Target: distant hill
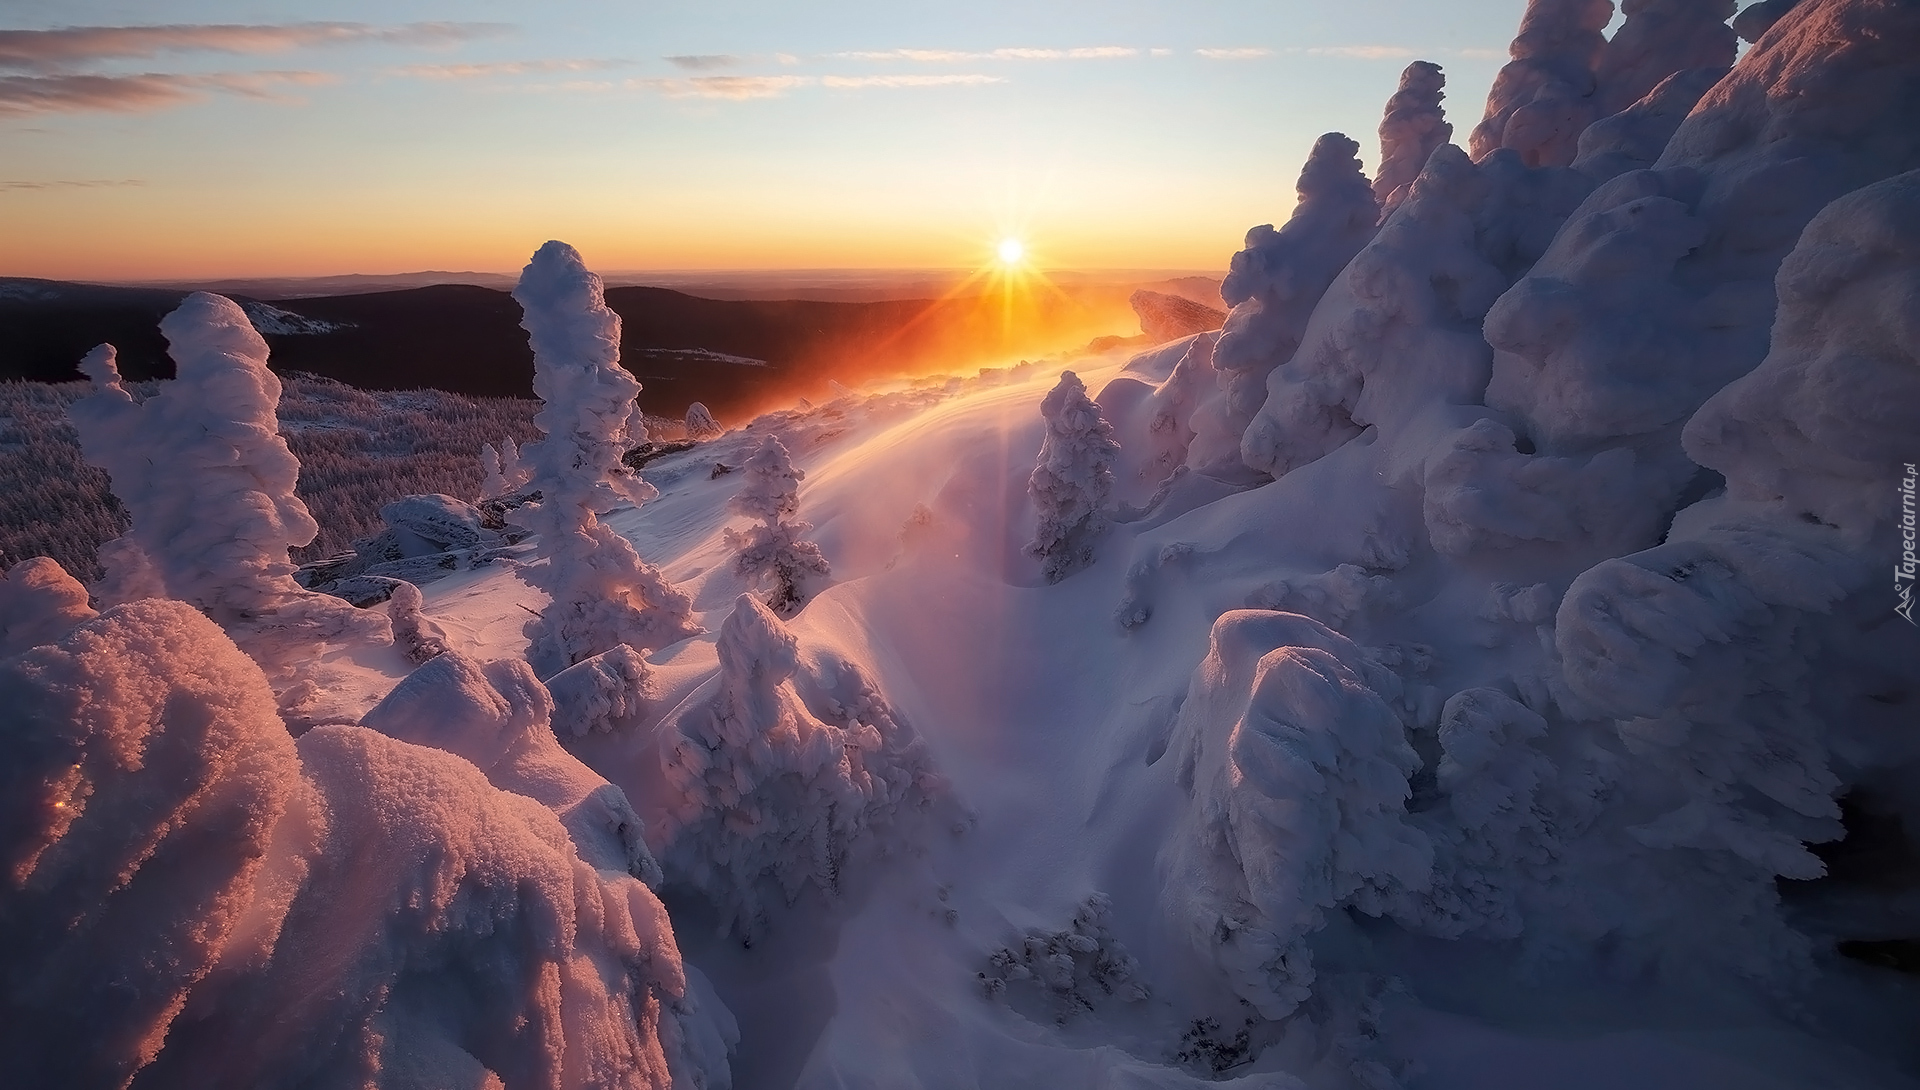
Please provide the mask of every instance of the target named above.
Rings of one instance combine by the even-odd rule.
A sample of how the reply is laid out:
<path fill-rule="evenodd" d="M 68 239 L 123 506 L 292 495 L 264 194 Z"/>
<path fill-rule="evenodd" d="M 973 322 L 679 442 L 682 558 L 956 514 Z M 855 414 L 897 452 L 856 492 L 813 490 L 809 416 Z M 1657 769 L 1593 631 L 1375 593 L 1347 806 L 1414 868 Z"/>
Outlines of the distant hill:
<path fill-rule="evenodd" d="M 882 375 L 965 369 L 1078 348 L 1097 336 L 1134 333 L 1139 325 L 1126 301 L 1131 285 L 1100 284 L 1002 298 L 987 294 L 945 299 L 856 301 L 709 299 L 659 287 L 609 287 L 606 301 L 623 319 L 622 359 L 647 388 L 641 400 L 649 412 L 677 417 L 693 401 L 702 401 L 724 419 L 738 419 L 800 396 L 820 396 L 830 378 L 851 383 Z M 433 388 L 482 396 L 530 396 L 533 361 L 517 305 L 503 289 L 461 284 L 443 285 L 269 301 L 237 295 L 269 342 L 275 369 L 314 373 L 367 389 Z M 171 377 L 172 367 L 156 325 L 187 293 L 178 289 L 100 286 L 20 279 L 0 281 L 0 378 L 64 381 L 80 378 L 76 363 L 91 346 L 109 340 L 119 349 L 122 372 L 135 379 Z"/>

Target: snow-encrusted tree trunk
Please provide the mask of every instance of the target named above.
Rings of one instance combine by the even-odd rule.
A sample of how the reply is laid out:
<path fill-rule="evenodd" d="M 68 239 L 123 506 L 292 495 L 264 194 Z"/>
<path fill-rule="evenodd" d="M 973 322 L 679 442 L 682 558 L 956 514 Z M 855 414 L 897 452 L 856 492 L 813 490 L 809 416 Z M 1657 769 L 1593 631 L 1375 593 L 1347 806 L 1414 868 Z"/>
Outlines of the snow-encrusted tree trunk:
<path fill-rule="evenodd" d="M 195 292 L 160 323 L 176 365 L 176 380 L 142 403 L 122 387 L 111 345 L 95 348 L 82 364 L 95 389 L 70 409 L 86 458 L 109 472 L 115 493 L 133 516 L 129 532 L 100 549 L 107 576 L 99 592 L 108 604 L 146 597 L 172 597 L 196 605 L 265 665 L 284 666 L 315 641 L 352 639 L 390 642 L 386 619 L 298 586 L 288 549 L 312 542 L 319 527 L 294 491 L 300 466 L 278 431 L 277 407 L 282 385 L 267 365 L 268 348 L 239 306 L 221 296 Z"/>
<path fill-rule="evenodd" d="M 1299 201 L 1290 219 L 1277 232 L 1268 224 L 1250 230 L 1243 250 L 1235 254 L 1221 288 L 1222 299 L 1232 308 L 1215 345 L 1212 362 L 1219 375 L 1220 391 L 1195 410 L 1190 426 L 1194 434 L 1188 464 L 1200 472 L 1242 471 L 1241 439 L 1266 397 L 1268 376 L 1293 356 L 1304 334 L 1309 317 L 1330 283 L 1374 234 L 1380 208 L 1358 159 L 1359 144 L 1339 133 L 1327 133 L 1317 140 L 1296 184 Z"/>
<path fill-rule="evenodd" d="M 831 567 L 817 544 L 801 539 L 812 524 L 790 518 L 798 509 L 798 484 L 806 474 L 793 466 L 787 449 L 771 434 L 741 467 L 745 478 L 740 489 L 728 503 L 731 511 L 761 520 L 744 531 L 726 530 L 725 543 L 737 551 L 735 571 L 755 583 L 771 582 L 765 604 L 785 620 L 795 615 L 813 592 L 812 585 L 831 576 Z"/>
<path fill-rule="evenodd" d="M 1443 106 L 1445 77 L 1441 67 L 1428 61 L 1415 61 L 1403 71 L 1397 92 L 1388 100 L 1378 131 L 1381 149 L 1380 165 L 1373 183 L 1373 192 L 1380 205 L 1382 220 L 1402 202 L 1406 187 L 1418 176 L 1434 149 L 1452 139 L 1453 126 L 1446 122 Z"/>
<path fill-rule="evenodd" d="M 1112 463 L 1119 448 L 1111 428 L 1075 373 L 1067 370 L 1040 406 L 1047 428 L 1037 464 L 1029 482 L 1029 492 L 1039 513 L 1039 524 L 1025 551 L 1039 559 L 1048 582 L 1057 582 L 1092 562 L 1094 542 L 1110 527 L 1108 504 L 1113 485 Z"/>
<path fill-rule="evenodd" d="M 520 569 L 526 579 L 552 597 L 544 613 L 526 625 L 530 660 L 543 678 L 622 643 L 641 649 L 660 648 L 704 631 L 693 619 L 691 601 L 599 518 L 621 504 L 642 504 L 658 492 L 620 462 L 624 452 L 646 439 L 635 398 L 642 386 L 618 364 L 620 318 L 605 305 L 601 279 L 586 268 L 577 250 L 552 240 L 535 253 L 513 293 L 523 310 L 535 357 L 535 390 L 545 404 L 534 420 L 546 438 L 522 447 L 521 456 L 530 471 L 529 485 L 542 493 L 541 503 L 525 512 L 523 520 L 538 536 L 545 563 Z"/>

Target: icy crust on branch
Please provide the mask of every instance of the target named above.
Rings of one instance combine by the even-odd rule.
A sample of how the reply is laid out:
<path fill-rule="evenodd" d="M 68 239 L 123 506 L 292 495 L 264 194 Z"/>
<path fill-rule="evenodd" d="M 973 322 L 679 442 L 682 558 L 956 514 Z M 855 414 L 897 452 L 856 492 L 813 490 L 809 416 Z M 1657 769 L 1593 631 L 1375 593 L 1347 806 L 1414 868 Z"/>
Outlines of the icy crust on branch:
<path fill-rule="evenodd" d="M 798 485 L 806 474 L 794 467 L 784 445 L 772 434 L 741 465 L 744 481 L 729 502 L 729 510 L 760 521 L 743 531 L 728 529 L 723 536 L 727 546 L 736 551 L 735 570 L 752 584 L 768 584 L 766 604 L 782 618 L 792 618 L 831 574 L 831 567 L 818 545 L 801 537 L 812 529 L 811 524 L 791 518 L 798 511 Z"/>
<path fill-rule="evenodd" d="M 1240 465 L 1240 438 L 1265 398 L 1267 376 L 1294 354 L 1317 302 L 1335 277 L 1372 236 L 1380 207 L 1358 161 L 1358 144 L 1340 133 L 1327 133 L 1317 140 L 1297 182 L 1298 203 L 1290 219 L 1277 232 L 1268 224 L 1249 230 L 1243 250 L 1235 254 L 1221 288 L 1222 298 L 1231 308 L 1213 352 L 1212 361 L 1220 387 L 1196 410 L 1189 425 L 1194 434 L 1188 465 L 1201 472 L 1230 470 Z"/>
<path fill-rule="evenodd" d="M 528 486 L 541 492 L 541 503 L 523 510 L 523 521 L 538 537 L 547 563 L 521 569 L 526 579 L 553 599 L 541 616 L 528 623 L 529 659 L 543 677 L 623 643 L 639 649 L 661 648 L 703 631 L 692 618 L 692 601 L 599 519 L 620 504 L 639 505 L 658 493 L 621 461 L 622 454 L 645 441 L 645 429 L 635 398 L 641 387 L 618 363 L 619 316 L 605 306 L 602 284 L 570 246 L 556 241 L 543 245 L 524 270 L 515 292 L 535 355 L 535 391 L 545 404 L 534 422 L 546 437 L 521 449 L 521 458 L 530 471 Z"/>
<path fill-rule="evenodd" d="M 1510 50 L 1511 59 L 1498 74 L 1489 93 L 1485 116 L 1471 133 L 1470 150 L 1476 161 L 1503 147 L 1517 151 L 1527 166 L 1565 166 L 1573 160 L 1578 134 L 1598 116 L 1595 95 L 1598 83 L 1595 71 L 1608 44 L 1602 32 L 1614 13 L 1612 0 L 1530 0 Z"/>
<path fill-rule="evenodd" d="M 1816 216 L 1778 274 L 1780 307 L 1767 360 L 1708 401 L 1685 428 L 1688 454 L 1726 476 L 1728 497 L 1683 511 L 1665 544 L 1596 566 L 1576 579 L 1560 610 L 1557 639 L 1570 689 L 1603 713 L 1623 720 L 1622 733 L 1667 775 L 1685 785 L 1687 803 L 1642 827 L 1646 843 L 1730 853 L 1750 867 L 1749 880 L 1818 876 L 1823 867 L 1801 844 L 1838 838 L 1839 770 L 1900 761 L 1898 732 L 1876 732 L 1877 710 L 1852 671 L 1866 655 L 1855 644 L 1891 643 L 1871 628 L 1906 624 L 1883 613 L 1890 598 L 1883 557 L 1899 555 L 1897 522 L 1905 517 L 1894 486 L 1920 415 L 1920 176 L 1912 171 L 1842 197 Z M 1920 684 L 1920 670 L 1905 662 L 1900 685 Z"/>
<path fill-rule="evenodd" d="M 703 893 L 721 912 L 721 924 L 751 939 L 766 928 L 773 908 L 793 902 L 808 885 L 830 896 L 837 893 L 843 868 L 858 855 L 880 853 L 946 791 L 923 745 L 887 702 L 874 681 L 852 663 L 829 658 L 817 673 L 800 671 L 799 642 L 774 613 L 750 595 L 741 595 L 718 633 L 719 671 L 666 715 L 657 733 L 664 791 L 646 804 L 662 808 L 651 834 L 670 884 L 683 883 Z"/>
<path fill-rule="evenodd" d="M 96 614 L 89 605 L 86 589 L 55 561 L 46 557 L 33 557 L 0 574 L 0 658 L 8 657 L 39 645 L 53 642 Z"/>
<path fill-rule="evenodd" d="M 1774 302 L 1772 277 L 1801 230 L 1822 206 L 1844 193 L 1920 165 L 1920 54 L 1906 46 L 1920 37 L 1920 8 L 1877 0 L 1808 0 L 1704 97 L 1675 134 L 1654 169 L 1623 174 L 1597 189 L 1569 220 L 1534 270 L 1489 312 L 1485 331 L 1497 350 L 1487 404 L 1515 413 L 1542 452 L 1569 453 L 1630 436 L 1663 436 L 1649 445 L 1656 461 L 1679 456 L 1677 428 L 1709 395 L 1754 367 L 1765 353 Z"/>
<path fill-rule="evenodd" d="M 529 798 L 495 789 L 469 761 L 355 727 L 319 726 L 295 742 L 279 719 L 264 675 L 207 619 L 180 602 L 147 599 L 110 610 L 61 640 L 0 664 L 0 693 L 15 713 L 0 720 L 5 805 L 0 848 L 7 869 L 0 949 L 10 970 L 0 1036 L 15 1078 L 40 1085 L 267 1086 L 272 1085 L 646 1087 L 726 1085 L 725 1068 L 700 1066 L 725 1027 L 695 1013 L 664 909 L 640 881 L 583 863 L 554 814 Z"/>
<path fill-rule="evenodd" d="M 1241 438 L 1241 456 L 1247 465 L 1277 476 L 1316 460 L 1374 425 L 1393 443 L 1431 444 L 1426 430 L 1415 426 L 1417 418 L 1448 405 L 1477 405 L 1489 379 L 1492 351 L 1479 330 L 1488 308 L 1541 253 L 1559 224 L 1590 188 L 1584 176 L 1563 168 L 1528 169 L 1510 152 L 1498 152 L 1477 165 L 1452 144 L 1435 148 L 1398 208 L 1337 277 L 1317 305 L 1291 360 L 1268 376 L 1265 401 Z"/>
<path fill-rule="evenodd" d="M 1431 880 L 1433 846 L 1405 820 L 1410 775 L 1421 765 L 1385 695 L 1398 693 L 1398 679 L 1345 638 L 1304 616 L 1251 610 L 1227 612 L 1214 624 L 1208 654 L 1194 673 L 1170 743 L 1178 782 L 1190 798 L 1188 810 L 1161 857 L 1163 909 L 1199 954 L 1222 971 L 1235 993 L 1269 1019 L 1283 1018 L 1308 996 L 1315 972 L 1308 937 L 1325 926 L 1327 910 L 1350 907 L 1376 917 Z"/>
<path fill-rule="evenodd" d="M 1056 582 L 1092 563 L 1094 544 L 1111 526 L 1109 507 L 1114 481 L 1112 466 L 1119 449 L 1112 429 L 1074 371 L 1066 371 L 1040 404 L 1046 427 L 1037 465 L 1029 480 L 1028 492 L 1039 514 L 1038 526 L 1025 552 L 1041 561 L 1042 570 L 1049 583 Z"/>
<path fill-rule="evenodd" d="M 110 473 L 116 495 L 133 516 L 130 531 L 100 550 L 107 576 L 100 593 L 110 603 L 145 597 L 170 597 L 197 605 L 262 662 L 275 664 L 319 640 L 391 640 L 385 618 L 308 591 L 295 583 L 288 549 L 312 542 L 319 528 L 294 490 L 300 467 L 278 431 L 276 409 L 282 386 L 267 365 L 268 348 L 237 305 L 218 295 L 194 293 L 160 323 L 178 374 L 160 393 L 139 402 L 121 385 L 111 345 L 94 349 L 82 364 L 95 390 L 70 408 L 86 459 Z"/>
<path fill-rule="evenodd" d="M 1415 61 L 1403 71 L 1397 91 L 1388 101 L 1378 131 L 1381 150 L 1380 165 L 1372 186 L 1383 219 L 1402 203 L 1405 189 L 1421 172 L 1434 149 L 1451 141 L 1453 126 L 1446 122 L 1443 105 L 1445 77 L 1440 66 L 1426 61 Z"/>

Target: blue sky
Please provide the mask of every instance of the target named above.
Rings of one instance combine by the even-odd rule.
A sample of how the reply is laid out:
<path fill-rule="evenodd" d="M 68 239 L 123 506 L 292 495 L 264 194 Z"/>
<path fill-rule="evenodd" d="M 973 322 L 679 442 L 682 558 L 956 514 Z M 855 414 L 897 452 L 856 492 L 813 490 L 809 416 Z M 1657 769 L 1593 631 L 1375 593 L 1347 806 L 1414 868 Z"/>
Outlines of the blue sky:
<path fill-rule="evenodd" d="M 960 267 L 975 263 L 1003 234 L 1021 234 L 1039 260 L 1058 267 L 1222 268 L 1248 226 L 1285 219 L 1301 159 L 1320 132 L 1348 131 L 1372 157 L 1380 109 L 1409 59 L 1432 59 L 1448 70 L 1450 116 L 1462 135 L 1474 123 L 1524 5 L 1518 1 L 1428 5 L 1385 0 L 1183 4 L 983 0 L 962 4 L 709 2 L 233 2 L 226 0 L 0 2 L 0 275 L 124 278 L 514 268 L 546 237 L 568 238 L 603 269 Z M 158 26 L 167 31 L 6 35 L 7 31 Z"/>

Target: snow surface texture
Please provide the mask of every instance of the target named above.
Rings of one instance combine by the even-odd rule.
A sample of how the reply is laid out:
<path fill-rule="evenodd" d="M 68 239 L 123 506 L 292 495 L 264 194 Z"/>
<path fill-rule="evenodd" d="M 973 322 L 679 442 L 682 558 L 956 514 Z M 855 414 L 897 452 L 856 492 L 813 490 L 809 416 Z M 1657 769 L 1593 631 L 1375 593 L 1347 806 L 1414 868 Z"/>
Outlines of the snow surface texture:
<path fill-rule="evenodd" d="M 1040 407 L 1048 427 L 1038 462 L 1027 487 L 1039 513 L 1039 524 L 1026 552 L 1040 560 L 1047 582 L 1057 582 L 1092 562 L 1094 542 L 1110 527 L 1108 507 L 1113 485 L 1112 461 L 1118 448 L 1109 425 L 1075 373 L 1066 370 Z"/>
<path fill-rule="evenodd" d="M 1276 232 L 1269 224 L 1253 228 L 1246 237 L 1245 248 L 1234 256 L 1220 292 L 1231 309 L 1213 351 L 1212 364 L 1219 374 L 1220 390 L 1195 411 L 1190 425 L 1195 434 L 1188 461 L 1195 470 L 1217 472 L 1240 465 L 1239 439 L 1264 398 L 1267 375 L 1293 355 L 1308 319 L 1327 286 L 1373 234 L 1380 208 L 1357 157 L 1358 144 L 1339 133 L 1328 133 L 1316 141 L 1297 183 L 1299 202 L 1289 220 Z"/>
<path fill-rule="evenodd" d="M 543 677 L 623 643 L 641 649 L 660 648 L 702 631 L 691 619 L 691 601 L 599 518 L 621 504 L 638 505 L 656 496 L 656 490 L 621 463 L 622 454 L 646 441 L 636 398 L 641 386 L 618 363 L 619 317 L 605 306 L 602 283 L 569 245 L 550 241 L 534 254 L 513 294 L 523 309 L 535 356 L 535 390 L 545 405 L 534 421 L 546 437 L 520 450 L 530 473 L 528 484 L 543 496 L 521 518 L 538 535 L 545 564 L 521 569 L 529 581 L 552 597 L 544 612 L 528 624 L 529 658 Z"/>
<path fill-rule="evenodd" d="M 384 619 L 298 586 L 287 549 L 312 541 L 319 528 L 293 490 L 300 466 L 277 431 L 280 382 L 267 367 L 267 347 L 238 305 L 218 295 L 194 293 L 160 323 L 178 374 L 169 389 L 138 402 L 120 383 L 112 346 L 97 347 L 81 365 L 96 389 L 70 409 L 86 457 L 110 473 L 116 495 L 132 514 L 132 529 L 100 550 L 107 577 L 99 592 L 108 603 L 169 596 L 199 606 L 259 660 L 273 668 L 306 653 L 314 641 L 386 643 L 391 637 Z"/>
<path fill-rule="evenodd" d="M 4 898 L 7 1017 L 0 1024 L 12 1076 L 29 1085 L 253 1086 L 343 1082 L 372 1086 L 720 1086 L 727 1078 L 701 1050 L 724 1038 L 724 1026 L 695 1013 L 664 908 L 637 879 L 584 862 L 553 813 L 530 799 L 493 788 L 467 760 L 350 726 L 319 726 L 295 742 L 277 716 L 264 675 L 216 628 L 184 603 L 148 599 L 115 608 L 61 639 L 0 664 L 0 692 L 11 712 L 0 724 L 7 811 L 0 838 L 8 869 Z M 508 757 L 523 786 L 540 765 Z M 516 692 L 540 691 L 521 663 Z"/>
<path fill-rule="evenodd" d="M 831 573 L 830 565 L 818 545 L 801 537 L 813 528 L 809 523 L 791 518 L 798 511 L 798 487 L 805 474 L 794 467 L 789 454 L 777 437 L 769 435 L 739 468 L 743 478 L 740 489 L 728 503 L 731 511 L 760 520 L 744 531 L 728 530 L 727 544 L 738 552 L 734 569 L 752 584 L 770 583 L 765 603 L 779 616 L 791 619 Z"/>

